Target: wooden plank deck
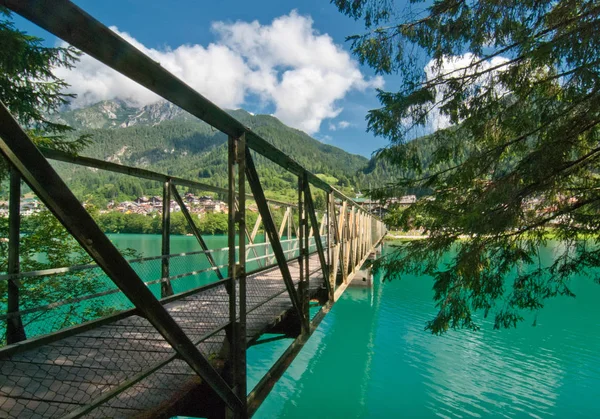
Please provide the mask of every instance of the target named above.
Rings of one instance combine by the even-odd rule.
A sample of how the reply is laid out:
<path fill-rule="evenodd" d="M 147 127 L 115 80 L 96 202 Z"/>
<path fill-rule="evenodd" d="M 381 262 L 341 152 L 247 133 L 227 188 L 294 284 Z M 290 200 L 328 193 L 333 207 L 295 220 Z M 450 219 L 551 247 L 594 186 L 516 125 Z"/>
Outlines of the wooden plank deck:
<path fill-rule="evenodd" d="M 199 379 L 185 362 L 175 359 L 167 362 L 175 353 L 169 345 L 145 318 L 132 316 L 122 320 L 74 335 L 0 360 L 0 418 L 48 418 L 61 417 L 85 406 L 137 375 L 153 367 L 165 363 L 153 373 L 90 412 L 84 417 L 109 417 L 114 418 L 144 416 L 156 409 L 172 402 L 192 383 L 198 383 Z M 206 338 L 209 333 L 224 326 L 229 320 L 229 297 L 223 284 L 165 305 L 168 311 L 207 358 L 212 359 L 221 353 L 226 332 L 222 329 Z M 279 269 L 276 267 L 247 277 L 247 340 L 253 341 L 292 307 Z M 319 265 L 317 256 L 313 254 L 310 259 L 310 270 L 315 272 L 310 278 L 309 285 L 312 292 L 323 286 L 322 272 L 316 270 Z M 299 280 L 299 264 L 294 260 L 288 264 L 296 286 Z"/>

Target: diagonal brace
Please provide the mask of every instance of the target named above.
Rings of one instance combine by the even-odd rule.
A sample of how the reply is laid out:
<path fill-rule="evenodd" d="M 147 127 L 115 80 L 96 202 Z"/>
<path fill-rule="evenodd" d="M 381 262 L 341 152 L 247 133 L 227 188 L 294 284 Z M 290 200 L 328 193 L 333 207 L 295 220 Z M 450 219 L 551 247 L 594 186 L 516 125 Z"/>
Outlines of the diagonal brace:
<path fill-rule="evenodd" d="M 271 244 L 287 290 L 294 308 L 301 320 L 303 317 L 298 295 L 293 282 L 287 261 L 280 242 L 277 229 L 270 211 L 255 167 L 254 162 L 249 149 L 247 147 L 246 152 L 246 176 L 263 221 L 263 225 Z"/>
<path fill-rule="evenodd" d="M 173 183 L 170 183 L 171 187 L 172 194 L 178 204 L 179 205 L 184 216 L 193 233 L 204 252 L 211 266 L 215 268 L 215 272 L 219 280 L 225 279 L 222 274 L 211 253 L 207 251 L 210 250 L 209 249 L 200 232 L 195 224 L 191 215 L 184 202 Z"/>
<path fill-rule="evenodd" d="M 329 295 L 333 297 L 333 293 L 329 279 L 327 262 L 326 264 L 323 245 L 321 239 L 318 222 L 316 216 L 309 183 L 304 181 L 304 190 L 306 210 L 309 216 L 310 222 L 312 226 L 313 234 L 323 274 L 323 278 Z"/>

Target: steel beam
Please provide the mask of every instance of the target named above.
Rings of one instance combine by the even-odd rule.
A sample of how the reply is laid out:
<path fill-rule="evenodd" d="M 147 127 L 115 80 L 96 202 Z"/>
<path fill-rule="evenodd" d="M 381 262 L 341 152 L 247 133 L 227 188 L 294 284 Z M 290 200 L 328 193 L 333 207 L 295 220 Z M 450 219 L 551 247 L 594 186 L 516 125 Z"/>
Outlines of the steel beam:
<path fill-rule="evenodd" d="M 244 408 L 240 417 L 247 417 L 247 379 L 246 375 L 247 371 L 246 361 L 247 339 L 246 333 L 247 325 L 246 264 L 246 236 L 247 232 L 245 207 L 246 179 L 245 173 L 246 167 L 246 135 L 244 134 L 237 140 L 236 155 L 236 162 L 238 166 L 238 172 L 237 176 L 238 184 L 238 208 L 235 212 L 235 218 L 237 222 L 238 234 L 239 258 L 235 272 L 235 276 L 239 287 L 239 314 L 237 352 L 238 350 L 238 375 L 236 385 L 237 395 L 244 404 Z"/>
<path fill-rule="evenodd" d="M 203 378 L 227 404 L 233 408 L 241 407 L 242 403 L 210 363 L 199 351 L 185 333 L 156 298 L 121 254 L 102 231 L 10 114 L 4 105 L 0 103 L 0 150 L 7 159 L 20 173 L 22 177 L 39 198 L 102 269 L 167 341 L 192 368 L 195 372 Z"/>
<path fill-rule="evenodd" d="M 77 165 L 86 167 L 90 167 L 115 173 L 118 173 L 145 179 L 164 183 L 170 180 L 174 184 L 217 193 L 226 193 L 226 189 L 182 178 L 174 177 L 144 169 L 114 163 L 83 156 L 77 156 L 58 150 L 54 150 L 46 148 L 40 148 L 40 150 L 45 157 L 49 159 Z"/>
<path fill-rule="evenodd" d="M 305 269 L 305 260 L 307 259 L 308 255 L 305 236 L 306 232 L 304 226 L 304 216 L 305 210 L 303 200 L 304 180 L 304 176 L 298 176 L 298 226 L 299 224 L 298 234 L 299 254 L 298 259 L 299 271 L 298 294 L 300 302 L 302 315 L 300 318 L 304 320 L 301 322 L 302 334 L 306 334 L 308 330 L 306 321 L 304 319 L 307 312 L 307 303 L 305 300 L 306 283 L 308 275 L 308 269 Z"/>
<path fill-rule="evenodd" d="M 7 267 L 7 274 L 18 274 L 20 270 L 20 258 L 19 254 L 20 244 L 20 207 L 21 185 L 21 177 L 19 173 L 15 168 L 11 167 L 10 171 L 9 198 L 8 266 Z M 6 334 L 7 344 L 17 343 L 26 339 L 26 335 L 21 316 L 17 315 L 6 320 Z M 7 314 L 18 313 L 20 309 L 20 280 L 10 278 L 7 284 Z"/>
<path fill-rule="evenodd" d="M 170 257 L 166 257 L 170 255 L 170 206 L 171 198 L 170 194 L 171 190 L 171 184 L 170 180 L 163 183 L 163 194 L 162 217 L 162 244 L 161 248 L 163 257 L 161 261 L 161 298 L 164 298 L 173 295 L 173 287 L 168 279 L 170 275 Z"/>
<path fill-rule="evenodd" d="M 228 195 L 227 199 L 228 207 L 228 272 L 229 282 L 227 288 L 229 296 L 229 318 L 230 326 L 227 332 L 227 336 L 229 343 L 229 360 L 231 373 L 230 384 L 235 393 L 239 367 L 238 338 L 239 330 L 236 325 L 237 319 L 237 304 L 236 267 L 236 224 L 235 211 L 236 189 L 235 174 L 236 152 L 236 137 L 228 136 Z M 237 417 L 240 415 L 241 409 L 232 409 L 231 413 Z"/>
<path fill-rule="evenodd" d="M 309 294 L 310 270 L 310 259 L 309 255 L 310 251 L 310 233 L 307 213 L 306 198 L 305 196 L 304 203 L 303 223 L 304 235 L 304 262 L 305 276 L 302 289 L 301 298 L 302 296 L 303 311 L 305 318 L 304 324 L 305 328 L 305 332 L 309 330 L 310 321 L 309 306 L 309 302 L 310 298 Z M 303 188 L 298 190 L 300 193 L 304 193 L 305 187 L 308 183 L 308 180 L 306 172 L 301 176 L 302 182 L 301 184 Z"/>
<path fill-rule="evenodd" d="M 193 220 L 193 219 L 177 189 L 175 185 L 171 183 L 171 191 L 173 196 L 180 207 L 183 214 L 187 221 L 189 226 L 201 247 L 205 254 L 208 260 L 210 265 L 215 268 L 215 272 L 219 280 L 225 279 L 222 274 L 211 253 L 207 251 L 210 250 L 209 249 L 201 234 Z"/>
<path fill-rule="evenodd" d="M 333 292 L 329 280 L 329 276 L 327 263 L 326 263 L 323 245 L 321 239 L 320 231 L 311 194 L 309 183 L 304 183 L 304 191 L 306 210 L 308 214 L 312 228 L 321 267 L 323 274 L 323 278 L 327 288 L 328 294 L 333 299 Z"/>
<path fill-rule="evenodd" d="M 303 317 L 300 304 L 283 250 L 279 239 L 277 230 L 268 206 L 251 154 L 249 149 L 246 147 L 246 176 L 263 221 L 263 225 L 272 247 L 292 304 L 300 319 L 304 318 Z"/>
<path fill-rule="evenodd" d="M 175 185 L 188 187 L 193 189 L 207 191 L 216 193 L 222 196 L 226 196 L 228 192 L 227 189 L 183 178 L 169 176 L 164 174 L 134 167 L 114 163 L 83 156 L 77 156 L 61 151 L 40 147 L 39 149 L 46 158 L 49 159 L 77 165 L 85 167 L 90 167 L 115 173 L 123 174 L 145 179 L 161 182 L 171 181 L 171 183 Z M 269 202 L 282 205 L 290 206 L 294 206 L 294 204 L 269 198 L 266 198 Z M 246 197 L 252 199 L 252 195 L 247 194 Z"/>

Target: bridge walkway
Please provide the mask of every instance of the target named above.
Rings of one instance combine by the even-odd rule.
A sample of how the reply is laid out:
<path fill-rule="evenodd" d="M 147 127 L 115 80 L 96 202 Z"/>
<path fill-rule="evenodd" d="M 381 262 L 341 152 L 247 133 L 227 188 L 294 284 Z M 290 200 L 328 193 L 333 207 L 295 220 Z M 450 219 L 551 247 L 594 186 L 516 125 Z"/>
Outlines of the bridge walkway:
<path fill-rule="evenodd" d="M 136 314 L 122 319 L 0 360 L 0 411 L 10 418 L 39 417 L 60 417 L 95 406 L 105 396 L 126 384 L 132 384 L 117 396 L 102 403 L 82 417 L 120 417 L 151 416 L 160 412 L 161 405 L 170 406 L 185 390 L 198 385 L 198 377 L 186 363 L 175 356 L 175 351 L 146 319 Z M 224 357 L 225 328 L 229 323 L 229 296 L 224 282 L 220 281 L 205 287 L 199 291 L 165 304 L 167 310 L 206 357 L 214 361 Z M 276 266 L 247 277 L 247 342 L 253 342 L 274 325 L 292 308 L 279 268 Z M 310 275 L 309 288 L 313 294 L 323 286 L 322 273 L 317 269 Z M 299 267 L 296 259 L 288 264 L 296 286 L 299 280 Z M 318 267 L 318 256 L 314 253 L 310 259 L 310 266 Z"/>

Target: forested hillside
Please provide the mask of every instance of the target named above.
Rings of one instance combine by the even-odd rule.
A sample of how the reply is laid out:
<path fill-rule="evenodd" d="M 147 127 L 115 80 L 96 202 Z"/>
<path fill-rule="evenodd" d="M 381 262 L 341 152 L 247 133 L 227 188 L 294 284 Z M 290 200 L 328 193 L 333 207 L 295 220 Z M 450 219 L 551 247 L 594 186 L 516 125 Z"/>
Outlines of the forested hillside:
<path fill-rule="evenodd" d="M 426 135 L 413 140 L 404 145 L 392 146 L 380 152 L 378 156 L 371 158 L 367 164 L 355 178 L 359 184 L 363 185 L 367 182 L 373 185 L 373 189 L 393 187 L 395 195 L 412 194 L 419 196 L 431 194 L 432 190 L 426 187 L 416 189 L 402 187 L 402 179 L 428 178 L 438 171 L 442 171 L 460 164 L 468 150 L 472 149 L 476 144 L 470 139 L 462 139 L 463 149 L 461 154 L 451 153 L 451 144 L 446 142 L 446 136 L 440 131 L 435 135 Z M 398 162 L 404 163 L 400 166 Z"/>
<path fill-rule="evenodd" d="M 92 143 L 82 155 L 196 180 L 213 185 L 224 187 L 227 181 L 227 169 L 226 136 L 170 104 L 160 103 L 139 109 L 128 107 L 124 102 L 106 101 L 87 108 L 68 111 L 56 116 L 56 119 L 69 124 L 77 129 L 77 134 L 91 134 Z M 374 183 L 373 176 L 362 171 L 369 162 L 362 156 L 350 154 L 338 148 L 319 142 L 301 131 L 288 127 L 272 116 L 264 115 L 253 115 L 243 110 L 228 111 L 237 119 L 312 172 L 352 194 Z M 159 195 L 162 187 L 156 183 L 61 163 L 55 165 L 79 197 L 95 201 L 99 206 L 111 199 L 120 200 L 130 199 L 143 195 Z M 295 199 L 297 178 L 263 158 L 258 156 L 256 163 L 265 189 L 270 197 Z"/>

